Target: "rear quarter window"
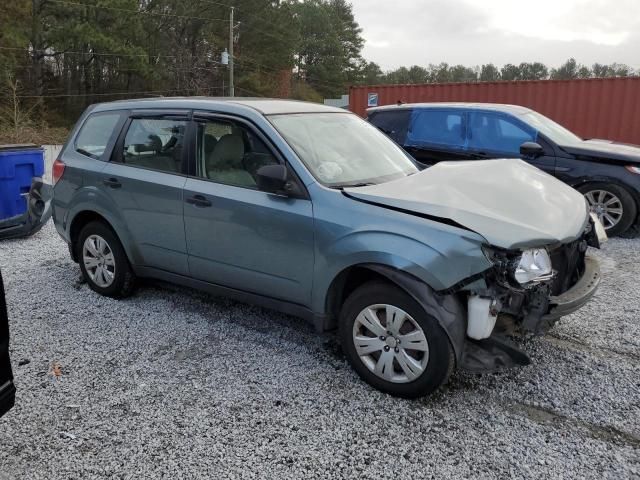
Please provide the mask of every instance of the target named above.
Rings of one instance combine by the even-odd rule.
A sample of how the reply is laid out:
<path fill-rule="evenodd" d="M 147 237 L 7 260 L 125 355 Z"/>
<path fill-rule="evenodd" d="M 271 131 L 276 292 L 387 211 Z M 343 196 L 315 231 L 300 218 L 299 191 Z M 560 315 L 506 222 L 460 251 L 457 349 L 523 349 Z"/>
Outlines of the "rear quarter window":
<path fill-rule="evenodd" d="M 101 113 L 90 115 L 85 121 L 76 137 L 74 147 L 77 152 L 95 159 L 102 159 L 105 153 L 110 141 L 113 137 L 122 115 L 119 111 L 115 113 Z"/>
<path fill-rule="evenodd" d="M 412 111 L 409 109 L 402 109 L 402 110 L 374 112 L 369 116 L 368 121 L 387 135 L 393 140 L 400 145 L 404 145 L 406 140 L 410 120 Z"/>

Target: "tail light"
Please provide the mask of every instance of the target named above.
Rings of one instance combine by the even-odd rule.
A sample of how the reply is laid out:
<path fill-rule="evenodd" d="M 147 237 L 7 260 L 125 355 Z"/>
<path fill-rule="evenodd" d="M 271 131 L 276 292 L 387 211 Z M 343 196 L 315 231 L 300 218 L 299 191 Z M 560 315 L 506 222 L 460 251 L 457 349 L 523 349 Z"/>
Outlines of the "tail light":
<path fill-rule="evenodd" d="M 65 165 L 60 159 L 56 159 L 53 164 L 52 169 L 52 175 L 53 185 L 55 185 L 62 176 L 64 172 L 65 168 Z"/>

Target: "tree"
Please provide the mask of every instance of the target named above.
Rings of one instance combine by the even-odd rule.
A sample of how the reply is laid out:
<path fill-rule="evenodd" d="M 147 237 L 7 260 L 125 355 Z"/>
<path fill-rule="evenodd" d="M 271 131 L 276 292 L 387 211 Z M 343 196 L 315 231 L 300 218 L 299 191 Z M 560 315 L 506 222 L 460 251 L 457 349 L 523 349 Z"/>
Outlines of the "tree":
<path fill-rule="evenodd" d="M 488 82 L 497 81 L 501 79 L 500 72 L 494 64 L 490 63 L 489 64 L 485 64 L 481 66 L 479 78 L 480 81 Z"/>
<path fill-rule="evenodd" d="M 361 64 L 360 70 L 360 74 L 359 83 L 365 84 L 372 85 L 383 83 L 384 79 L 384 74 L 380 67 L 377 63 L 373 62 L 367 62 L 363 60 Z"/>
<path fill-rule="evenodd" d="M 539 62 L 535 62 L 531 63 L 524 62 L 519 65 L 519 73 L 518 80 L 540 80 L 548 78 L 549 74 L 547 67 L 543 64 Z"/>
<path fill-rule="evenodd" d="M 521 75 L 520 68 L 513 64 L 508 63 L 503 66 L 501 70 L 501 79 L 507 81 L 519 80 Z"/>
<path fill-rule="evenodd" d="M 566 61 L 566 62 L 556 69 L 552 69 L 551 74 L 551 79 L 564 79 L 587 78 L 591 76 L 591 73 L 588 68 L 583 65 L 577 63 L 573 57 Z"/>
<path fill-rule="evenodd" d="M 354 18 L 351 5 L 344 0 L 308 0 L 303 2 L 291 1 L 290 6 L 297 24 L 299 43 L 295 46 L 294 57 L 298 78 L 304 80 L 325 97 L 334 97 L 344 93 L 348 83 L 357 79 L 359 71 L 358 67 L 361 59 L 360 53 L 364 44 L 364 40 L 361 35 L 361 29 Z"/>
<path fill-rule="evenodd" d="M 478 80 L 478 77 L 476 73 L 472 68 L 466 67 L 462 65 L 455 65 L 449 69 L 450 81 L 455 82 L 474 82 Z"/>

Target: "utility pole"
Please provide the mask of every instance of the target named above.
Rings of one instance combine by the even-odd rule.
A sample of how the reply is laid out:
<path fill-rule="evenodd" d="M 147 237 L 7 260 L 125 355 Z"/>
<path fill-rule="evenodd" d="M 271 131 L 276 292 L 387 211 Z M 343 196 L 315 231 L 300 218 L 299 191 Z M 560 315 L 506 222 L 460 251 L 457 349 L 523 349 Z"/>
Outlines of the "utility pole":
<path fill-rule="evenodd" d="M 235 97 L 234 78 L 234 7 L 230 7 L 230 13 L 229 36 L 229 97 Z"/>

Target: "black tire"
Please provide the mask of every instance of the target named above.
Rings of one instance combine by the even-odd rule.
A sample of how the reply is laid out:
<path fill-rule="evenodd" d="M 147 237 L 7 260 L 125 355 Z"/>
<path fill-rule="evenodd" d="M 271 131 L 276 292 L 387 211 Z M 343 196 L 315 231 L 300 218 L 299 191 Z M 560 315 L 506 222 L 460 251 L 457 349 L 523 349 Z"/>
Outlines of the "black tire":
<path fill-rule="evenodd" d="M 637 217 L 638 212 L 638 208 L 631 194 L 625 188 L 615 184 L 602 182 L 594 182 L 579 186 L 578 190 L 586 197 L 589 192 L 602 191 L 608 192 L 612 195 L 616 196 L 620 201 L 623 211 L 622 216 L 616 225 L 606 229 L 607 236 L 616 236 L 625 233 L 634 223 Z"/>
<path fill-rule="evenodd" d="M 350 364 L 362 379 L 377 389 L 395 396 L 406 398 L 418 398 L 432 393 L 445 383 L 455 366 L 455 359 L 453 350 L 447 335 L 436 319 L 428 315 L 420 305 L 407 293 L 390 283 L 375 281 L 363 285 L 354 291 L 346 300 L 340 312 L 339 335 L 343 350 Z M 366 308 L 377 304 L 387 304 L 401 309 L 412 317 L 422 330 L 428 343 L 428 360 L 422 372 L 416 379 L 402 383 L 396 383 L 382 378 L 370 370 L 358 354 L 354 342 L 353 331 L 357 316 Z M 400 365 L 394 360 L 394 370 L 401 372 Z"/>
<path fill-rule="evenodd" d="M 135 287 L 135 275 L 132 270 L 127 256 L 122 245 L 117 236 L 109 226 L 102 222 L 98 221 L 93 221 L 84 226 L 81 231 L 75 246 L 77 256 L 83 276 L 90 288 L 101 295 L 113 298 L 123 298 L 129 296 L 133 291 Z M 87 238 L 93 235 L 97 235 L 106 241 L 113 255 L 115 266 L 114 277 L 110 285 L 103 287 L 97 284 L 91 277 L 87 271 L 84 260 L 83 253 L 83 246 Z"/>

